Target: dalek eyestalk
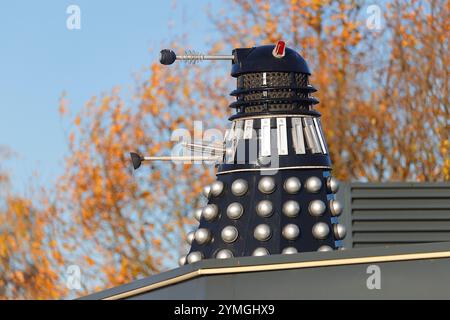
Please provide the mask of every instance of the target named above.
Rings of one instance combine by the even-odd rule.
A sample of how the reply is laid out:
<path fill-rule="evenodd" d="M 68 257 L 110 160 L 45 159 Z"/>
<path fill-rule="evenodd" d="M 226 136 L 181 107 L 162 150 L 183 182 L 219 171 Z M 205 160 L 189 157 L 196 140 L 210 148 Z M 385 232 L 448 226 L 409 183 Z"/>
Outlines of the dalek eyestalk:
<path fill-rule="evenodd" d="M 164 65 L 169 65 L 173 64 L 176 60 L 180 60 L 185 61 L 189 63 L 194 64 L 200 61 L 207 60 L 233 60 L 235 56 L 231 55 L 206 55 L 193 51 L 186 51 L 184 55 L 176 55 L 175 52 L 169 49 L 163 49 L 160 53 L 160 63 Z"/>

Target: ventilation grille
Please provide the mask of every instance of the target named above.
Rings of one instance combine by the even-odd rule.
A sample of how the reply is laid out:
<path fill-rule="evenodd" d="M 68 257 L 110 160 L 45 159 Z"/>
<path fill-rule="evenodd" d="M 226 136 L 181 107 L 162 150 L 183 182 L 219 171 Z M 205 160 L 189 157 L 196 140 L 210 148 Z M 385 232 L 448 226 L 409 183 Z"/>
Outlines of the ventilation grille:
<path fill-rule="evenodd" d="M 269 72 L 265 73 L 259 72 L 261 73 L 251 73 L 242 75 L 237 78 L 238 86 L 244 89 L 258 88 L 264 85 L 271 87 L 277 87 L 291 85 L 295 85 L 299 87 L 307 87 L 308 83 L 308 74 L 296 73 L 294 75 L 294 83 L 292 83 L 291 77 L 291 73 L 281 72 Z"/>
<path fill-rule="evenodd" d="M 391 245 L 450 241 L 450 184 L 446 183 L 384 183 L 374 184 L 355 183 L 343 185 L 338 196 L 344 204 L 345 210 L 344 214 L 349 233 L 344 246 L 353 247 L 389 246 Z"/>
<path fill-rule="evenodd" d="M 260 72 L 256 73 L 243 74 L 237 78 L 237 89 L 230 94 L 238 99 L 229 106 L 232 108 L 236 108 L 239 113 L 259 113 L 291 111 L 295 111 L 299 113 L 312 110 L 312 106 L 318 103 L 318 100 L 310 95 L 317 90 L 308 83 L 308 75 L 303 73 L 275 72 Z"/>

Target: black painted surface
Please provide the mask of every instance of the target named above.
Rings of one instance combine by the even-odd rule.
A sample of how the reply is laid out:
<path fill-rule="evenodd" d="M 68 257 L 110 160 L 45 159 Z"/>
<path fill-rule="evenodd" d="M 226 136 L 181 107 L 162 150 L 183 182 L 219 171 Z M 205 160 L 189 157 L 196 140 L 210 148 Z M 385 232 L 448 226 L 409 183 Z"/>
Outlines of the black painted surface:
<path fill-rule="evenodd" d="M 199 227 L 209 229 L 215 237 L 212 243 L 200 245 L 195 242 L 192 243 L 191 252 L 198 251 L 204 252 L 205 258 L 214 258 L 216 252 L 220 249 L 230 249 L 235 256 L 251 256 L 253 251 L 259 247 L 264 247 L 272 254 L 277 254 L 287 247 L 295 247 L 299 252 L 316 251 L 321 245 L 327 245 L 334 248 L 335 244 L 332 228 L 332 218 L 328 208 L 323 216 L 313 217 L 309 214 L 307 204 L 316 199 L 323 200 L 328 207 L 327 199 L 334 199 L 333 194 L 327 192 L 325 185 L 329 173 L 322 170 L 301 170 L 297 171 L 280 171 L 273 177 L 278 188 L 272 193 L 267 195 L 260 192 L 257 187 L 259 180 L 264 177 L 258 172 L 240 173 L 240 178 L 245 179 L 249 185 L 249 191 L 242 197 L 235 196 L 230 192 L 230 187 L 235 178 L 232 174 L 218 176 L 218 179 L 225 184 L 225 192 L 220 197 L 211 197 L 209 204 L 216 204 L 221 214 L 217 221 L 208 222 L 202 219 Z M 321 178 L 323 185 L 319 193 L 309 193 L 303 189 L 297 194 L 289 194 L 284 191 L 282 186 L 286 179 L 293 176 L 299 178 L 303 186 L 307 178 L 314 176 Z M 295 200 L 301 204 L 300 212 L 296 218 L 287 217 L 281 212 L 284 201 Z M 274 212 L 271 217 L 265 218 L 259 216 L 255 213 L 257 203 L 263 200 L 268 200 L 272 201 Z M 238 240 L 230 244 L 225 243 L 220 237 L 221 230 L 225 227 L 230 225 L 236 227 L 239 232 Z M 314 239 L 312 232 L 313 225 L 318 222 L 324 222 L 330 227 L 330 234 L 325 240 Z M 267 241 L 259 241 L 254 238 L 253 231 L 260 224 L 268 224 L 272 230 L 272 237 Z M 235 220 L 228 218 L 225 212 L 228 205 L 233 202 L 239 202 L 244 208 L 244 215 L 239 219 Z M 288 224 L 295 224 L 300 227 L 300 236 L 294 241 L 286 240 L 282 235 L 281 229 Z"/>
<path fill-rule="evenodd" d="M 232 66 L 231 75 L 234 77 L 247 73 L 256 72 L 294 72 L 310 74 L 310 71 L 306 62 L 300 54 L 293 50 L 286 47 L 285 52 L 285 56 L 282 58 L 277 58 L 272 55 L 272 52 L 275 47 L 274 45 L 267 45 L 250 48 L 238 48 L 233 50 L 233 54 L 235 55 L 235 60 Z"/>

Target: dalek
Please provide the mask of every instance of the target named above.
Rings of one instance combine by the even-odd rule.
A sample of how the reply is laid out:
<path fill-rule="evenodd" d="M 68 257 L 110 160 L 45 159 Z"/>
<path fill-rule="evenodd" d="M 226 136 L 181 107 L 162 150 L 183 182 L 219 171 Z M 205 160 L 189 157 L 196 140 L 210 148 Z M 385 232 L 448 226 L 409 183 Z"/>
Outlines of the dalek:
<path fill-rule="evenodd" d="M 153 157 L 130 153 L 135 170 L 143 161 L 172 160 L 205 160 L 214 161 L 216 165 L 216 180 L 203 191 L 208 203 L 202 208 L 195 209 L 193 215 L 199 222 L 198 228 L 186 234 L 190 248 L 189 252 L 178 260 L 180 265 L 191 264 L 204 259 L 227 259 L 235 257 L 292 254 L 315 251 L 329 251 L 343 249 L 341 240 L 346 236 L 346 228 L 337 220 L 343 209 L 335 195 L 338 190 L 338 181 L 333 177 L 329 153 L 321 123 L 321 114 L 313 107 L 320 102 L 311 95 L 317 91 L 308 81 L 311 73 L 305 59 L 297 52 L 287 47 L 282 40 L 275 44 L 248 48 L 235 48 L 230 55 L 207 55 L 191 52 L 179 56 L 169 49 L 161 51 L 160 62 L 167 66 L 178 60 L 194 63 L 204 60 L 222 60 L 231 61 L 231 76 L 237 79 L 237 88 L 230 93 L 236 100 L 229 105 L 234 111 L 222 143 L 206 145 L 186 143 L 185 147 L 202 154 L 177 157 Z"/>

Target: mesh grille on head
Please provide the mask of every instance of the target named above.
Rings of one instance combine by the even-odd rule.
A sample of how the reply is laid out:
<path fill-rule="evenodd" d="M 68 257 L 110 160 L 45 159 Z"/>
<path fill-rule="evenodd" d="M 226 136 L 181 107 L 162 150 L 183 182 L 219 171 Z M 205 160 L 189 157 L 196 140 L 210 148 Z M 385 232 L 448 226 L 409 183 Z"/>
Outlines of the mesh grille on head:
<path fill-rule="evenodd" d="M 303 73 L 283 72 L 258 72 L 243 74 L 237 77 L 237 89 L 230 94 L 237 96 L 237 101 L 231 104 L 230 107 L 238 109 L 238 114 L 258 113 L 265 112 L 300 111 L 311 110 L 313 105 L 319 102 L 309 94 L 316 90 L 308 83 L 308 74 Z"/>
<path fill-rule="evenodd" d="M 295 85 L 299 87 L 306 87 L 308 84 L 308 74 L 294 73 L 294 83 L 291 83 L 291 73 L 281 72 L 266 72 L 265 81 L 265 85 L 269 87 L 279 87 L 284 86 Z M 264 85 L 264 73 L 249 73 L 238 77 L 238 87 L 240 83 L 242 83 L 241 88 L 245 89 L 256 88 L 260 87 Z"/>

